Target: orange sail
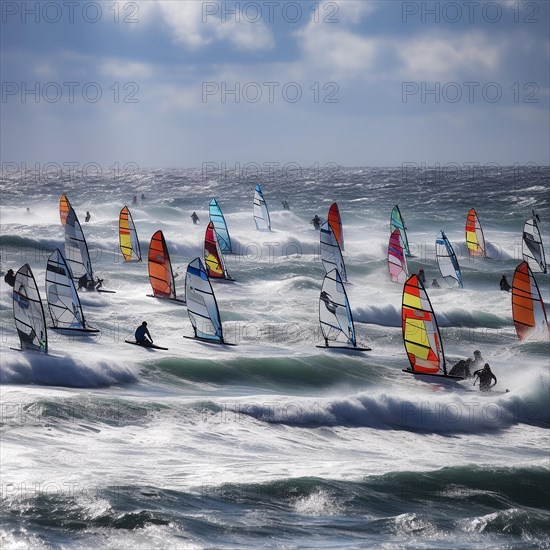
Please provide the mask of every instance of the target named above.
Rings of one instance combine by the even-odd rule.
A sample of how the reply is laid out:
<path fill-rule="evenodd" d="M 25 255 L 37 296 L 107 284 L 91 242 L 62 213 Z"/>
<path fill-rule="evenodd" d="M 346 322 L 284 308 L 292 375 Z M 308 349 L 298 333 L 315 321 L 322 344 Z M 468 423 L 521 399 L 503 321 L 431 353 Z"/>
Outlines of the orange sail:
<path fill-rule="evenodd" d="M 331 228 L 340 247 L 341 251 L 344 251 L 344 239 L 343 228 L 338 206 L 336 202 L 331 205 L 329 210 L 328 217 L 328 221 Z"/>
<path fill-rule="evenodd" d="M 176 299 L 175 284 L 169 255 L 163 234 L 160 229 L 152 236 L 149 249 L 148 263 L 149 275 L 154 297 Z"/>
<path fill-rule="evenodd" d="M 531 338 L 537 334 L 545 336 L 550 329 L 547 318 L 543 300 L 542 300 L 538 286 L 528 263 L 525 261 L 518 265 L 515 271 L 512 286 L 512 310 L 514 323 L 519 340 Z"/>
<path fill-rule="evenodd" d="M 205 232 L 204 253 L 206 271 L 209 278 L 230 279 L 225 266 L 223 258 L 217 239 L 217 237 L 213 222 L 210 222 L 207 227 Z"/>
<path fill-rule="evenodd" d="M 445 360 L 438 325 L 429 299 L 424 287 L 416 275 L 412 275 L 404 284 L 402 303 L 402 329 L 404 343 L 413 373 L 446 374 Z"/>
<path fill-rule="evenodd" d="M 479 219 L 474 208 L 472 208 L 468 214 L 466 222 L 466 242 L 469 253 L 474 256 L 485 256 L 485 240 Z"/>
<path fill-rule="evenodd" d="M 67 217 L 71 208 L 72 208 L 68 199 L 66 195 L 62 194 L 60 198 L 59 206 L 59 210 L 61 222 L 63 226 L 65 225 Z"/>

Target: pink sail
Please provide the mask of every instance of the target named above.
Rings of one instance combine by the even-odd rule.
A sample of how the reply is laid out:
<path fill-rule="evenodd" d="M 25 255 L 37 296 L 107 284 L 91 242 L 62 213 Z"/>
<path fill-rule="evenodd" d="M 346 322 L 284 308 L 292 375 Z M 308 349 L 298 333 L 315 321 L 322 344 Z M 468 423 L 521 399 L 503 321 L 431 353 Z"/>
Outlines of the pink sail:
<path fill-rule="evenodd" d="M 395 229 L 391 234 L 388 247 L 388 267 L 391 281 L 402 284 L 408 279 L 408 273 L 406 259 L 404 255 L 401 237 L 399 229 Z"/>

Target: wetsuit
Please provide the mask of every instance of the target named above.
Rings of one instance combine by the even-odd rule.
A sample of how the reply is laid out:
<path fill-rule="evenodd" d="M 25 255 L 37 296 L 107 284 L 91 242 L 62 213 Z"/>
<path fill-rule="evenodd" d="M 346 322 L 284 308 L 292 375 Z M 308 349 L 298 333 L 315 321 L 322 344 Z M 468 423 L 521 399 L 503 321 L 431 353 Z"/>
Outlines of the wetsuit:
<path fill-rule="evenodd" d="M 494 380 L 494 386 L 497 382 L 496 376 L 489 370 L 485 369 L 481 369 L 474 372 L 474 376 L 478 376 L 480 385 L 480 391 L 489 391 L 492 386 L 490 381 Z"/>
<path fill-rule="evenodd" d="M 15 283 L 15 278 L 16 278 L 14 273 L 13 270 L 9 270 L 6 274 L 4 278 L 4 280 L 9 286 L 13 287 Z"/>
<path fill-rule="evenodd" d="M 152 338 L 146 326 L 141 325 L 136 329 L 135 334 L 135 338 L 137 342 L 143 345 L 147 345 L 151 343 L 152 343 Z M 148 336 L 150 340 L 147 340 L 146 336 Z"/>

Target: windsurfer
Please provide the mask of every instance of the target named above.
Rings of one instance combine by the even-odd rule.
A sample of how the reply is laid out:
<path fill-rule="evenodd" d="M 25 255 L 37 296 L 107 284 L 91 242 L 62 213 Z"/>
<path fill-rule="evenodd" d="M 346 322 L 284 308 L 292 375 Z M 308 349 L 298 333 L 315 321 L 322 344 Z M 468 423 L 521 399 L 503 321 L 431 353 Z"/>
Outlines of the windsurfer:
<path fill-rule="evenodd" d="M 508 282 L 505 275 L 502 275 L 502 277 L 500 281 L 500 290 L 509 292 L 511 289 L 511 287 Z"/>
<path fill-rule="evenodd" d="M 86 212 L 85 222 L 89 222 L 91 218 L 91 215 L 89 211 Z"/>
<path fill-rule="evenodd" d="M 469 358 L 465 360 L 460 360 L 453 366 L 449 372 L 449 375 L 456 376 L 460 376 L 464 378 L 472 377 L 470 367 L 475 368 L 480 367 L 483 362 L 483 359 L 479 350 L 474 350 L 474 358 Z"/>
<path fill-rule="evenodd" d="M 135 334 L 135 339 L 138 344 L 146 346 L 153 343 L 153 340 L 147 328 L 147 322 L 143 321 L 141 325 L 136 329 Z"/>
<path fill-rule="evenodd" d="M 432 288 L 440 288 L 440 286 L 436 278 L 434 278 L 431 285 Z"/>
<path fill-rule="evenodd" d="M 315 230 L 319 230 L 321 225 L 321 220 L 318 215 L 315 215 L 313 219 L 311 220 L 310 224 L 313 224 Z"/>
<path fill-rule="evenodd" d="M 480 390 L 485 392 L 491 390 L 489 389 L 497 384 L 497 380 L 496 376 L 492 373 L 491 369 L 488 363 L 485 363 L 484 367 L 474 372 L 474 378 L 475 376 L 474 386 L 478 378 L 480 383 L 479 385 Z M 491 384 L 491 380 L 495 380 L 493 384 Z"/>
<path fill-rule="evenodd" d="M 85 272 L 78 280 L 78 290 L 84 289 L 88 291 L 91 291 L 99 289 L 102 286 L 103 280 L 98 278 L 96 281 L 92 280 L 88 280 L 87 274 Z"/>
<path fill-rule="evenodd" d="M 13 270 L 14 269 L 9 269 L 4 278 L 4 280 L 9 286 L 14 287 L 15 281 L 15 274 Z"/>
<path fill-rule="evenodd" d="M 423 268 L 421 268 L 418 273 L 418 278 L 423 285 L 425 285 L 426 281 L 426 279 L 425 274 Z"/>
<path fill-rule="evenodd" d="M 191 217 L 193 221 L 194 224 L 198 224 L 196 223 L 200 222 L 199 218 L 195 211 L 191 214 Z"/>

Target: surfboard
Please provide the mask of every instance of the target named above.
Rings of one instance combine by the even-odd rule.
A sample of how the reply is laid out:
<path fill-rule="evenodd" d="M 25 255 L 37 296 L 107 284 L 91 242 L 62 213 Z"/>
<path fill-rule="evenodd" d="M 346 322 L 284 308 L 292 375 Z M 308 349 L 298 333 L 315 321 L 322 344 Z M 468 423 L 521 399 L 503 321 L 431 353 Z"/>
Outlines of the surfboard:
<path fill-rule="evenodd" d="M 162 347 L 157 345 L 153 343 L 147 344 L 142 344 L 137 342 L 137 341 L 126 340 L 123 342 L 130 344 L 138 346 L 143 348 L 150 349 L 164 350 L 168 350 L 168 348 Z"/>

